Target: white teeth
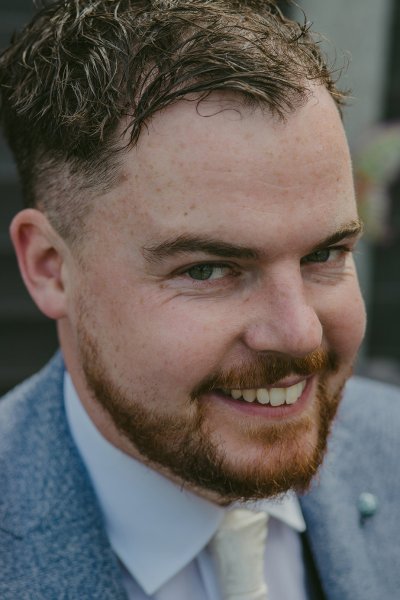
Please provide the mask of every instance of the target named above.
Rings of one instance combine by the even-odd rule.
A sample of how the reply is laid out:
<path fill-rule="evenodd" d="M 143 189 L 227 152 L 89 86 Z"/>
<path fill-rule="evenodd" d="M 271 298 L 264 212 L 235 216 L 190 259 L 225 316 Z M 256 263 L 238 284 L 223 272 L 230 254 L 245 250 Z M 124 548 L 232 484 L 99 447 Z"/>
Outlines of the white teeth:
<path fill-rule="evenodd" d="M 253 402 L 256 398 L 256 394 L 257 396 L 256 390 L 252 389 L 246 389 L 248 390 L 243 390 L 242 395 L 243 395 L 243 399 L 248 402 Z"/>
<path fill-rule="evenodd" d="M 270 404 L 275 407 L 280 406 L 286 403 L 289 405 L 294 404 L 301 396 L 306 386 L 306 382 L 304 379 L 303 381 L 286 388 L 281 388 L 277 387 L 268 389 L 264 388 L 254 389 L 248 389 L 244 390 L 236 389 L 230 391 L 226 390 L 226 393 L 231 395 L 236 400 L 241 398 L 250 403 L 254 402 L 255 400 L 262 405 Z"/>
<path fill-rule="evenodd" d="M 268 404 L 270 401 L 269 393 L 267 389 L 263 388 L 257 390 L 257 401 L 262 404 Z"/>
<path fill-rule="evenodd" d="M 286 392 L 285 388 L 271 388 L 269 392 L 270 396 L 270 402 L 272 406 L 279 406 L 285 403 L 286 397 Z"/>
<path fill-rule="evenodd" d="M 299 396 L 301 392 L 301 384 L 297 384 L 285 389 L 286 390 L 286 403 L 288 404 L 292 404 L 296 401 Z"/>

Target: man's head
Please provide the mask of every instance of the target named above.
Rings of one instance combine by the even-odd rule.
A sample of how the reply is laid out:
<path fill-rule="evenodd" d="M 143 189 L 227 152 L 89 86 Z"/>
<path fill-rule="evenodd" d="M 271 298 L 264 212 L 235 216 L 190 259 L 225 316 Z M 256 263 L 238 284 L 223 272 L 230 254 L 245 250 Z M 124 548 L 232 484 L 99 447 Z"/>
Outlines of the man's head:
<path fill-rule="evenodd" d="M 1 59 L 0 76 L 2 112 L 5 132 L 16 157 L 23 185 L 26 205 L 43 209 L 59 232 L 71 240 L 82 234 L 83 218 L 97 195 L 116 185 L 124 148 L 134 146 L 153 115 L 182 98 L 197 104 L 212 91 L 236 91 L 236 104 L 261 107 L 278 118 L 282 118 L 307 100 L 310 82 L 323 84 L 340 103 L 341 97 L 306 28 L 283 18 L 274 1 L 195 0 L 68 0 L 46 2 L 47 7 L 19 34 Z"/>
<path fill-rule="evenodd" d="M 351 253 L 360 230 L 355 204 L 350 161 L 330 75 L 308 33 L 283 18 L 271 2 L 204 1 L 128 2 L 124 1 L 63 2 L 49 7 L 4 56 L 3 65 L 14 65 L 9 74 L 0 69 L 5 127 L 16 154 L 29 202 L 40 210 L 24 210 L 15 219 L 11 230 L 24 279 L 39 307 L 58 322 L 62 349 L 78 393 L 96 425 L 112 443 L 174 479 L 218 500 L 274 495 L 289 488 L 304 489 L 321 463 L 331 422 L 364 331 L 364 314 Z"/>

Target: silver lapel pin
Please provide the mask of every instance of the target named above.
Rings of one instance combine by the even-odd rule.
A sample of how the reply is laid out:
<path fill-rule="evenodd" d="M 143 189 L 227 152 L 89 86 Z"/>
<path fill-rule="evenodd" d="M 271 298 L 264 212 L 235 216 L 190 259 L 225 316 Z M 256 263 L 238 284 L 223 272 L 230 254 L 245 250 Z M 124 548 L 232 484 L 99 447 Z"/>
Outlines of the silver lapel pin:
<path fill-rule="evenodd" d="M 357 503 L 360 519 L 360 524 L 364 525 L 365 521 L 370 518 L 374 516 L 377 511 L 378 507 L 378 501 L 377 497 L 373 494 L 369 492 L 362 492 L 358 499 L 358 505 Z"/>

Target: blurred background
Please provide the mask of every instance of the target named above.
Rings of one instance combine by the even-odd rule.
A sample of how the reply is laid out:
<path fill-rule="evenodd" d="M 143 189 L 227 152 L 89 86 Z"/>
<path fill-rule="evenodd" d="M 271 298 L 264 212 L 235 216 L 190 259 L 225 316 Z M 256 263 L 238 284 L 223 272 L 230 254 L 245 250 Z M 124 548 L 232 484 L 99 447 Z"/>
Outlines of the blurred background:
<path fill-rule="evenodd" d="M 366 224 L 366 234 L 356 258 L 369 316 L 369 327 L 357 369 L 360 374 L 400 384 L 400 236 L 400 35 L 400 2 L 396 0 L 334 0 L 297 0 L 315 30 L 322 34 L 321 42 L 325 51 L 338 67 L 348 63 L 348 67 L 340 79 L 341 87 L 351 90 L 352 100 L 345 112 L 345 125 L 353 156 L 356 185 L 360 210 Z M 22 206 L 20 191 L 14 164 L 3 139 L 0 139 L 0 394 L 40 368 L 58 347 L 54 323 L 42 317 L 29 298 L 20 278 L 8 235 L 8 226 L 13 216 Z M 0 49 L 8 44 L 12 32 L 21 27 L 34 12 L 32 0 L 1 0 L 0 15 Z M 284 12 L 290 12 L 300 20 L 305 20 L 300 10 L 283 6 Z"/>

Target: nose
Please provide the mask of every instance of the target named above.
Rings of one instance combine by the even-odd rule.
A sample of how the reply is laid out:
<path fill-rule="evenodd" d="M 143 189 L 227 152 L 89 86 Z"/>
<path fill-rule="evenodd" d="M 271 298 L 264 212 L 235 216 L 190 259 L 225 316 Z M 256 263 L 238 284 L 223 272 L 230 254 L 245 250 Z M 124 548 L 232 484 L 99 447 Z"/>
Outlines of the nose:
<path fill-rule="evenodd" d="M 246 303 L 251 305 L 248 311 L 244 308 L 244 314 L 247 321 L 243 338 L 244 342 L 249 349 L 258 352 L 266 352 L 281 353 L 298 358 L 303 357 L 321 347 L 323 334 L 323 328 L 316 309 L 309 294 L 308 295 L 300 271 L 285 275 L 279 274 L 272 275 L 268 280 Z"/>

